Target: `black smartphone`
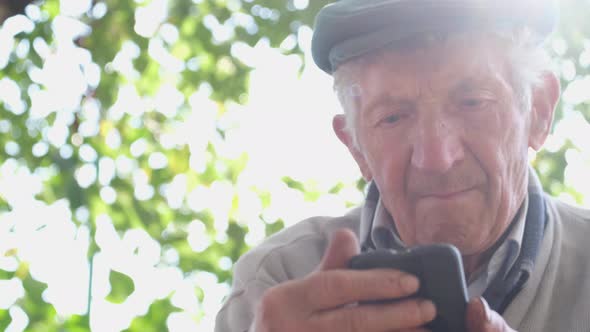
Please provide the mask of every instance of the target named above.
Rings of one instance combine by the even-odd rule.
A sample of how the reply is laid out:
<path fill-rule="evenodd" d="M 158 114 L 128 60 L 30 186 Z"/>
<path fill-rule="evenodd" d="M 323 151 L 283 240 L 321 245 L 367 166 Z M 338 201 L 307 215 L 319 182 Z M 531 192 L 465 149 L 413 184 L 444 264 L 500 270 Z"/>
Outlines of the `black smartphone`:
<path fill-rule="evenodd" d="M 352 258 L 349 262 L 349 267 L 353 269 L 363 269 L 388 268 L 397 269 L 417 276 L 420 281 L 420 287 L 417 293 L 411 297 L 429 298 L 435 305 L 437 310 L 437 317 L 425 327 L 434 332 L 465 332 L 465 314 L 468 301 L 468 297 L 461 256 L 457 248 L 448 244 L 433 244 L 414 247 L 401 251 L 382 249 L 366 252 Z M 400 299 L 370 301 L 370 303 L 381 303 L 391 301 L 399 301 Z"/>

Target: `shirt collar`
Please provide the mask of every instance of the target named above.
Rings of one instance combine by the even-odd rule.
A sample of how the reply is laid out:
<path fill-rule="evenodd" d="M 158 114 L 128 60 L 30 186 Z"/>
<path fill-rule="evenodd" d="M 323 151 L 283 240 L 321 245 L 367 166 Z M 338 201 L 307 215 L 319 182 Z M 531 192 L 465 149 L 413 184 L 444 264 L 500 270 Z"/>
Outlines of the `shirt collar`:
<path fill-rule="evenodd" d="M 492 281 L 500 272 L 504 278 L 508 272 L 514 265 L 520 253 L 524 234 L 529 199 L 527 194 L 515 218 L 514 224 L 510 228 L 509 232 L 505 238 L 492 255 L 486 264 L 476 271 L 468 282 L 468 291 L 470 298 L 482 295 Z"/>

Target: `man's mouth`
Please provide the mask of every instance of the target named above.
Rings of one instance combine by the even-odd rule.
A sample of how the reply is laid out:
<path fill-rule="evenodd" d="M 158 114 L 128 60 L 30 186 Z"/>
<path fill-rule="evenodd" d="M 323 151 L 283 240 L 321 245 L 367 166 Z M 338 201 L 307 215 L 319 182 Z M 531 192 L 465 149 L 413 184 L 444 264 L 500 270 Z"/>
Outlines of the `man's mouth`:
<path fill-rule="evenodd" d="M 424 193 L 420 194 L 421 199 L 422 198 L 430 198 L 442 200 L 449 200 L 458 198 L 466 194 L 475 188 L 465 188 L 467 189 L 454 190 L 435 192 Z"/>

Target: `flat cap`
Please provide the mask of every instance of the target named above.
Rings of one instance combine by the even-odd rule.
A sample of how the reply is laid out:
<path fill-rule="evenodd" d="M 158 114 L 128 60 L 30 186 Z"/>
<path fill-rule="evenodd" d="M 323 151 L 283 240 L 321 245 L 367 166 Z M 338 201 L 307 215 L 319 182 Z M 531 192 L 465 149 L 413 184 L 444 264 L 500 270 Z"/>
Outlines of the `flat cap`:
<path fill-rule="evenodd" d="M 553 30 L 558 21 L 558 9 L 555 1 L 546 0 L 371 0 L 341 0 L 325 6 L 317 13 L 312 41 L 312 54 L 315 64 L 330 75 L 341 64 L 353 58 L 396 42 L 423 33 L 439 31 L 451 32 L 493 28 L 503 30 L 507 30 L 528 26 L 536 35 L 541 43 Z"/>

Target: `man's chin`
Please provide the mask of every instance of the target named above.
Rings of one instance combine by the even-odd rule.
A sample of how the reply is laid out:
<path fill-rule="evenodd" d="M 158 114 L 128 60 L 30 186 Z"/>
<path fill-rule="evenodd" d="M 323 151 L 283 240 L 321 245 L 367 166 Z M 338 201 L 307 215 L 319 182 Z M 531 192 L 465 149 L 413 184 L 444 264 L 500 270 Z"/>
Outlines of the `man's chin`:
<path fill-rule="evenodd" d="M 460 251 L 462 255 L 469 255 L 474 254 L 480 251 L 480 245 L 481 243 L 479 238 L 481 234 L 480 232 L 474 233 L 463 227 L 454 223 L 443 223 L 435 226 L 431 224 L 429 229 L 434 231 L 423 235 L 418 234 L 417 243 L 421 245 L 441 243 L 452 244 Z"/>

